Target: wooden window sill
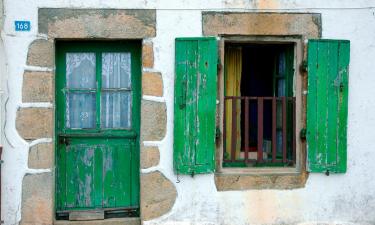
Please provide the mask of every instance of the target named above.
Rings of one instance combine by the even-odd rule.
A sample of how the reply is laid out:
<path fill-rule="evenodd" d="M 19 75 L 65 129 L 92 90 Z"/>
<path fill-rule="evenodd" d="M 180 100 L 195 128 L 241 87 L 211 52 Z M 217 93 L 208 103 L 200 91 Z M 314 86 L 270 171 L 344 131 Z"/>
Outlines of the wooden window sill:
<path fill-rule="evenodd" d="M 218 191 L 248 190 L 255 189 L 290 189 L 303 188 L 305 185 L 308 176 L 308 172 L 300 172 L 295 168 L 228 168 L 224 168 L 219 172 L 215 173 L 215 184 Z"/>

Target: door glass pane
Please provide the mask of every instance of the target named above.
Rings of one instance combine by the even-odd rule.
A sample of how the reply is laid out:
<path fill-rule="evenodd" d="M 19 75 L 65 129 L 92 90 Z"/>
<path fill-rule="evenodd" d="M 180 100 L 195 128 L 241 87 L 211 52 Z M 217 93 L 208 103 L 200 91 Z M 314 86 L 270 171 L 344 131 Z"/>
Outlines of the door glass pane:
<path fill-rule="evenodd" d="M 102 53 L 102 88 L 131 88 L 131 62 L 130 53 Z"/>
<path fill-rule="evenodd" d="M 96 78 L 95 74 L 96 70 L 96 60 L 95 53 L 66 53 L 66 70 L 67 88 L 95 88 L 96 84 Z"/>
<path fill-rule="evenodd" d="M 112 92 L 103 92 L 101 102 L 101 128 L 131 128 L 131 103 L 132 99 L 130 91 Z"/>
<path fill-rule="evenodd" d="M 66 107 L 66 112 L 67 116 L 66 121 L 66 128 L 94 128 L 96 119 L 96 102 L 95 93 L 68 93 Z"/>

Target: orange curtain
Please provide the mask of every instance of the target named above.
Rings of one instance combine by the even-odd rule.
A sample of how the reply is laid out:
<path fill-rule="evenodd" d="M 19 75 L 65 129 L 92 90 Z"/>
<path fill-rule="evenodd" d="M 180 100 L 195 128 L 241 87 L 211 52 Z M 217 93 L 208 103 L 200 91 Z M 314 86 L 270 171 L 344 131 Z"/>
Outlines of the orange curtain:
<path fill-rule="evenodd" d="M 242 63 L 242 49 L 239 47 L 229 47 L 225 52 L 225 96 L 241 96 L 240 87 L 241 83 Z M 240 122 L 241 110 L 241 104 L 240 100 L 236 100 L 236 115 L 233 114 L 232 105 L 232 100 L 227 100 L 226 103 L 226 119 L 225 117 L 226 123 L 226 158 L 231 159 L 232 137 L 232 133 L 235 132 L 236 134 L 236 139 L 235 158 L 238 159 L 240 155 L 241 141 L 241 126 Z M 232 118 L 235 117 L 236 119 L 236 130 L 233 130 Z"/>

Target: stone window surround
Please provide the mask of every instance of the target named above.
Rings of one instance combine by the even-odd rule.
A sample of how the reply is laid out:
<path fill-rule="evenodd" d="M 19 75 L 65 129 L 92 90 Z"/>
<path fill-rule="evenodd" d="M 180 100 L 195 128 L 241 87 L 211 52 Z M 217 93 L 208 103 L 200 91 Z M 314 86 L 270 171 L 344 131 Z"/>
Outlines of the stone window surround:
<path fill-rule="evenodd" d="M 320 38 L 321 34 L 321 21 L 320 14 L 294 13 L 252 13 L 220 12 L 203 12 L 202 28 L 204 36 L 216 36 L 220 37 L 219 46 L 219 56 L 221 65 L 218 76 L 218 91 L 219 99 L 217 123 L 222 131 L 223 129 L 223 113 L 224 109 L 223 105 L 224 99 L 224 46 L 226 41 L 247 42 L 258 43 L 291 42 L 295 44 L 295 65 L 297 117 L 296 139 L 297 149 L 297 164 L 295 168 L 222 168 L 223 138 L 222 134 L 217 145 L 215 183 L 218 191 L 244 190 L 251 189 L 284 189 L 303 188 L 307 180 L 308 176 L 306 169 L 306 143 L 299 138 L 299 132 L 306 124 L 306 96 L 302 94 L 307 87 L 307 77 L 305 72 L 299 70 L 302 61 L 306 59 L 306 46 L 303 41 L 310 38 Z"/>
<path fill-rule="evenodd" d="M 17 113 L 16 126 L 18 132 L 23 139 L 39 144 L 30 145 L 29 162 L 29 168 L 47 169 L 51 171 L 39 174 L 28 174 L 24 177 L 22 193 L 22 213 L 21 224 L 77 224 L 72 221 L 54 221 L 54 147 L 53 143 L 54 131 L 54 76 L 55 40 L 117 40 L 136 39 L 142 41 L 142 89 L 143 97 L 141 101 L 141 134 L 140 138 L 141 162 L 141 169 L 158 166 L 160 156 L 158 145 L 143 145 L 144 141 L 158 142 L 163 139 L 166 133 L 166 107 L 163 97 L 163 82 L 161 73 L 153 69 L 154 63 L 154 56 L 152 38 L 156 36 L 156 10 L 89 9 L 59 9 L 41 8 L 38 12 L 38 31 L 46 39 L 36 39 L 30 44 L 27 59 L 27 65 L 24 75 L 22 93 L 22 101 L 28 103 L 29 106 L 19 108 Z M 159 171 L 145 173 L 141 172 L 140 179 L 141 184 L 140 197 L 140 218 L 136 219 L 127 218 L 80 222 L 78 224 L 139 224 L 145 220 L 152 220 L 168 212 L 174 204 L 177 194 L 175 186 Z M 149 100 L 144 96 L 159 97 L 160 101 Z M 40 103 L 47 103 L 47 107 L 40 107 Z M 44 208 L 43 215 L 36 212 Z"/>

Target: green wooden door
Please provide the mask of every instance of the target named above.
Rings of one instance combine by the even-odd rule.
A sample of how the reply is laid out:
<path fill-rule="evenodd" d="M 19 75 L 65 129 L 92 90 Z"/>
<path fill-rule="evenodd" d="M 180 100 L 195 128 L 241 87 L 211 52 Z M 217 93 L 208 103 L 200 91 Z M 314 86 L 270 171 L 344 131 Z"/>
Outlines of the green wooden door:
<path fill-rule="evenodd" d="M 174 167 L 176 172 L 180 174 L 193 174 L 214 172 L 215 136 L 216 91 L 217 84 L 216 80 L 217 74 L 217 40 L 213 37 L 204 37 L 200 38 L 176 38 L 176 63 L 174 118 Z"/>
<path fill-rule="evenodd" d="M 141 44 L 137 42 L 58 42 L 56 46 L 56 163 L 57 167 L 56 186 L 56 213 L 77 210 L 101 209 L 105 210 L 122 209 L 137 211 L 139 207 L 139 140 L 141 87 L 140 82 L 141 69 L 140 54 Z"/>
<path fill-rule="evenodd" d="M 350 42 L 346 40 L 309 40 L 308 45 L 308 84 L 307 107 L 307 132 L 308 156 L 308 170 L 312 172 L 325 172 L 342 173 L 346 172 L 347 156 L 347 127 L 348 105 L 348 79 L 350 51 Z"/>

